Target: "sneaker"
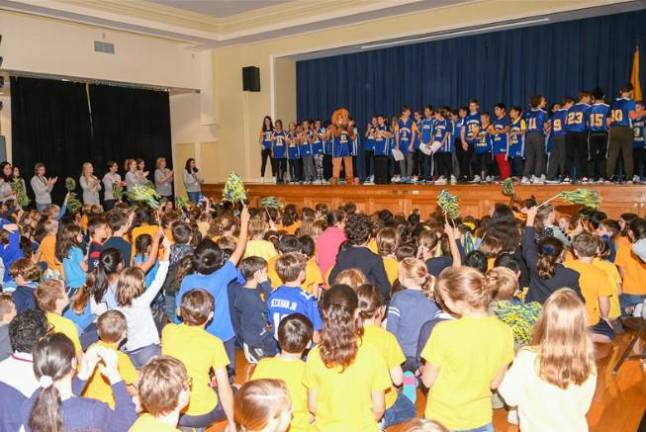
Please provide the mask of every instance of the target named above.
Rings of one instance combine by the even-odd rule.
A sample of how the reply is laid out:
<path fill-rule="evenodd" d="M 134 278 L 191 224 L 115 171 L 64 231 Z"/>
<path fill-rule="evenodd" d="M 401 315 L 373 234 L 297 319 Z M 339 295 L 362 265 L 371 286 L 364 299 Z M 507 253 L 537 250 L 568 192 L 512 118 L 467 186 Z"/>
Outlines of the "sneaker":
<path fill-rule="evenodd" d="M 319 185 L 323 182 L 319 179 L 317 179 L 313 181 L 312 184 L 315 185 Z"/>
<path fill-rule="evenodd" d="M 634 175 L 632 179 L 633 183 L 639 184 L 641 180 L 639 176 L 638 175 Z"/>
<path fill-rule="evenodd" d="M 439 177 L 434 183 L 436 185 L 446 185 L 447 183 L 447 179 L 443 176 Z"/>
<path fill-rule="evenodd" d="M 640 303 L 635 305 L 632 314 L 632 316 L 636 318 L 640 318 L 643 317 L 643 303 Z"/>
<path fill-rule="evenodd" d="M 259 182 L 260 184 L 264 184 L 265 183 L 265 179 L 264 177 L 260 177 Z"/>
<path fill-rule="evenodd" d="M 391 180 L 391 183 L 400 183 L 401 179 L 399 176 L 393 176 Z"/>
<path fill-rule="evenodd" d="M 589 178 L 585 177 L 584 176 L 581 180 L 581 183 L 584 184 L 589 184 L 590 182 Z"/>
<path fill-rule="evenodd" d="M 403 379 L 402 394 L 405 396 L 414 404 L 416 403 L 417 391 L 417 380 L 413 372 L 407 371 L 403 374 Z"/>
<path fill-rule="evenodd" d="M 480 183 L 481 181 L 481 177 L 479 175 L 475 175 L 473 179 L 473 180 L 470 181 L 470 183 Z"/>
<path fill-rule="evenodd" d="M 374 185 L 374 180 L 373 182 L 372 178 L 369 178 L 362 184 L 367 185 Z"/>
<path fill-rule="evenodd" d="M 560 182 L 563 184 L 568 184 L 572 182 L 571 178 L 568 176 L 567 176 Z"/>
<path fill-rule="evenodd" d="M 450 180 L 450 184 L 453 185 L 457 184 L 457 180 L 455 176 L 453 175 L 451 175 Z"/>
<path fill-rule="evenodd" d="M 493 181 L 493 177 L 491 176 L 487 176 L 485 179 L 485 180 L 487 183 L 491 183 Z"/>
<path fill-rule="evenodd" d="M 523 185 L 527 185 L 531 184 L 531 182 L 529 178 L 525 176 L 522 178 L 520 183 Z"/>
<path fill-rule="evenodd" d="M 551 185 L 556 185 L 561 183 L 561 180 L 557 178 L 553 179 L 549 179 L 545 181 L 546 184 Z"/>
<path fill-rule="evenodd" d="M 273 184 L 277 184 L 277 177 L 272 177 L 272 182 Z"/>

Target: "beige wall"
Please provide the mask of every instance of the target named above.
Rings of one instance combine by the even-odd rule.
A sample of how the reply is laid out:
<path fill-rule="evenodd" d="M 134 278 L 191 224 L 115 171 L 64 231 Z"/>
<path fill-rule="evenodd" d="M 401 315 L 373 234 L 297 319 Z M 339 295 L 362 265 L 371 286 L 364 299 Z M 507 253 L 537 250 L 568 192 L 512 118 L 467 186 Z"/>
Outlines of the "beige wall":
<path fill-rule="evenodd" d="M 213 78 L 216 109 L 219 113 L 219 139 L 216 152 L 218 161 L 215 168 L 217 181 L 225 179 L 229 171 L 236 170 L 245 180 L 253 180 L 258 177 L 260 154 L 257 142 L 261 121 L 264 115 L 273 113 L 286 121 L 294 120 L 296 113 L 295 70 L 293 61 L 280 59 L 302 53 L 341 47 L 349 45 L 389 39 L 423 33 L 475 26 L 516 19 L 608 4 L 607 0 L 589 0 L 584 3 L 568 0 L 546 0 L 542 1 L 516 0 L 481 0 L 464 4 L 431 10 L 427 12 L 370 21 L 339 28 L 325 30 L 249 44 L 221 48 L 213 51 L 215 68 Z M 261 76 L 261 92 L 255 93 L 241 91 L 241 67 L 250 65 L 259 66 Z"/>

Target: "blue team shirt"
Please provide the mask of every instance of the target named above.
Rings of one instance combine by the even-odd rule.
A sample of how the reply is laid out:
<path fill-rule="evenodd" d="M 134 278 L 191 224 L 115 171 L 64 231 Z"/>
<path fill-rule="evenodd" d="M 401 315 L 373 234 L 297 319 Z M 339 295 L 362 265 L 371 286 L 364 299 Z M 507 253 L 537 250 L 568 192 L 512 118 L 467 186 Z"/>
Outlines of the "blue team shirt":
<path fill-rule="evenodd" d="M 390 138 L 380 137 L 375 132 L 375 137 L 374 152 L 376 156 L 388 156 L 390 153 Z M 388 127 L 384 125 L 376 129 L 383 132 L 388 132 Z"/>
<path fill-rule="evenodd" d="M 610 109 L 609 105 L 599 102 L 594 104 L 590 107 L 589 114 L 589 127 L 592 132 L 605 132 L 608 130 L 607 123 L 607 119 L 609 115 Z"/>
<path fill-rule="evenodd" d="M 460 139 L 461 137 L 461 130 L 465 123 L 465 118 L 459 118 L 457 121 L 453 122 L 453 135 L 456 139 Z"/>
<path fill-rule="evenodd" d="M 644 136 L 644 127 L 646 124 L 646 117 L 640 117 L 633 120 L 632 122 L 632 126 L 634 133 L 633 149 L 639 149 L 644 148 L 645 141 Z"/>
<path fill-rule="evenodd" d="M 495 155 L 500 154 L 504 154 L 508 153 L 508 133 L 492 135 L 492 140 L 493 152 Z M 497 131 L 501 131 L 510 126 L 510 120 L 506 115 L 501 118 L 497 118 L 492 122 L 493 128 Z"/>
<path fill-rule="evenodd" d="M 268 130 L 270 131 L 263 131 L 263 150 L 267 150 L 271 149 L 272 142 L 273 130 Z"/>
<path fill-rule="evenodd" d="M 636 107 L 635 101 L 631 99 L 625 98 L 618 98 L 612 103 L 611 114 L 611 122 L 610 126 L 613 127 L 623 126 L 624 127 L 631 127 L 631 120 L 628 114 L 632 111 L 635 111 Z"/>
<path fill-rule="evenodd" d="M 474 145 L 474 150 L 475 154 L 479 155 L 491 152 L 492 148 L 492 141 L 491 136 L 486 130 L 482 129 L 478 135 L 478 137 Z"/>
<path fill-rule="evenodd" d="M 478 136 L 473 136 L 477 129 L 481 128 L 481 116 L 479 112 L 473 114 L 469 114 L 464 118 L 464 122 L 462 126 L 465 130 L 465 140 L 470 143 L 476 143 L 478 140 Z"/>
<path fill-rule="evenodd" d="M 434 119 L 430 118 L 423 118 L 418 125 L 418 128 L 420 132 L 421 140 L 424 143 L 430 143 L 433 132 Z"/>
<path fill-rule="evenodd" d="M 452 152 L 452 143 L 450 139 L 450 130 L 452 126 L 450 121 L 443 119 L 441 120 L 435 120 L 433 126 L 433 141 L 436 141 L 442 143 L 442 146 L 436 151 L 441 152 Z"/>
<path fill-rule="evenodd" d="M 295 313 L 300 313 L 306 316 L 312 323 L 314 331 L 320 331 L 322 327 L 322 323 L 316 299 L 315 297 L 307 293 L 298 287 L 293 287 L 281 286 L 272 293 L 267 300 L 267 309 L 269 319 L 273 326 L 274 335 L 277 339 L 277 333 L 280 322 L 286 317 Z"/>
<path fill-rule="evenodd" d="M 274 139 L 273 146 L 274 159 L 284 159 L 286 154 L 286 147 L 287 135 L 283 129 L 279 132 L 274 131 L 273 136 Z"/>
<path fill-rule="evenodd" d="M 352 156 L 356 156 L 359 155 L 359 136 L 357 128 L 354 128 L 353 131 L 354 135 L 354 139 L 351 140 L 351 147 L 350 151 Z"/>
<path fill-rule="evenodd" d="M 288 133 L 289 139 L 289 143 L 287 147 L 287 159 L 290 160 L 295 160 L 300 159 L 300 155 L 299 146 L 295 141 L 295 134 L 291 132 Z"/>
<path fill-rule="evenodd" d="M 310 156 L 313 154 L 312 150 L 312 146 L 310 143 L 312 135 L 311 131 L 306 132 L 307 138 L 305 142 L 300 144 L 299 147 L 299 152 L 301 157 Z"/>
<path fill-rule="evenodd" d="M 342 130 L 339 136 L 334 138 L 333 155 L 335 157 L 346 157 L 351 155 L 350 153 L 351 139 L 349 135 L 346 130 Z"/>
<path fill-rule="evenodd" d="M 543 110 L 539 108 L 533 108 L 525 113 L 525 119 L 527 126 L 527 133 L 537 133 L 544 134 L 544 125 L 547 118 L 547 113 Z"/>
<path fill-rule="evenodd" d="M 517 157 L 525 157 L 525 137 L 524 133 L 522 133 L 524 122 L 523 118 L 519 118 L 510 124 L 509 144 L 509 148 L 508 155 L 510 158 Z"/>
<path fill-rule="evenodd" d="M 399 132 L 398 130 L 399 144 L 399 149 L 404 155 L 408 154 L 410 145 L 412 140 L 414 141 L 414 136 L 412 130 L 412 125 L 414 122 L 412 118 L 408 118 L 405 122 L 401 118 L 398 120 Z"/>
<path fill-rule="evenodd" d="M 375 142 L 375 133 L 377 128 L 371 124 L 369 124 L 368 127 L 368 135 L 365 141 L 364 142 L 364 151 L 370 152 L 374 152 Z"/>
<path fill-rule="evenodd" d="M 551 121 L 552 126 L 551 135 L 554 137 L 563 136 L 567 134 L 566 128 L 566 124 L 568 113 L 567 109 L 563 108 L 556 111 L 552 114 Z"/>
<path fill-rule="evenodd" d="M 321 137 L 325 130 L 322 128 L 317 131 L 312 132 L 312 153 L 315 155 L 324 153 L 324 148 L 323 141 Z"/>
<path fill-rule="evenodd" d="M 567 119 L 566 124 L 566 132 L 585 132 L 588 128 L 588 113 L 591 106 L 580 102 L 573 105 L 568 111 Z"/>

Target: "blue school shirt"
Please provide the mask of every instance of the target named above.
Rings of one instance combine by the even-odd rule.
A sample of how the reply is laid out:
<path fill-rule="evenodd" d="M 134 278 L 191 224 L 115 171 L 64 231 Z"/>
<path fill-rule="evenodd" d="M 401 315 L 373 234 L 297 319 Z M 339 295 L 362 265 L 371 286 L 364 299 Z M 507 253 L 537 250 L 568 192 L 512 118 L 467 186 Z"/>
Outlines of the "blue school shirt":
<path fill-rule="evenodd" d="M 311 138 L 312 140 L 312 135 L 313 135 L 311 131 L 308 131 L 306 134 L 308 138 L 308 140 L 304 141 L 306 142 L 299 145 L 299 150 L 301 158 L 302 157 L 309 156 L 313 155 L 312 146 L 310 143 Z"/>
<path fill-rule="evenodd" d="M 509 143 L 510 141 L 508 156 L 512 158 L 515 157 L 525 157 L 525 136 L 522 132 L 525 122 L 523 118 L 518 118 L 517 120 L 511 123 L 510 128 Z"/>
<path fill-rule="evenodd" d="M 491 152 L 492 148 L 492 142 L 491 135 L 486 132 L 485 130 L 481 130 L 479 134 L 478 133 L 478 138 L 474 145 L 474 150 L 475 154 L 479 155 Z"/>
<path fill-rule="evenodd" d="M 611 109 L 611 118 L 610 127 L 631 127 L 632 122 L 629 116 L 630 111 L 635 111 L 636 105 L 634 100 L 621 97 L 623 98 L 617 98 L 613 103 Z"/>
<path fill-rule="evenodd" d="M 461 137 L 461 130 L 465 123 L 465 118 L 460 118 L 456 121 L 452 122 L 453 124 L 453 135 L 456 139 L 460 139 Z"/>
<path fill-rule="evenodd" d="M 589 115 L 589 127 L 592 132 L 606 132 L 608 129 L 607 124 L 607 120 L 610 110 L 609 104 L 598 102 L 590 106 Z"/>
<path fill-rule="evenodd" d="M 10 269 L 12 264 L 19 259 L 23 257 L 23 253 L 20 247 L 20 238 L 21 236 L 19 230 L 9 233 L 8 243 L 5 245 L 0 245 L 0 259 L 2 259 L 5 269 L 3 282 L 8 282 L 11 278 Z M 0 226 L 4 226 L 9 222 L 5 219 L 1 219 Z"/>
<path fill-rule="evenodd" d="M 339 136 L 333 138 L 334 143 L 333 150 L 333 157 L 345 157 L 350 156 L 350 152 L 351 138 L 346 130 L 342 130 Z"/>
<path fill-rule="evenodd" d="M 508 151 L 508 133 L 503 133 L 505 134 L 492 135 L 493 154 L 506 154 Z M 501 131 L 510 126 L 510 120 L 506 115 L 501 118 L 497 118 L 491 123 L 496 131 Z"/>
<path fill-rule="evenodd" d="M 324 149 L 323 142 L 321 138 L 321 137 L 325 130 L 322 127 L 320 130 L 316 131 L 313 132 L 312 137 L 312 153 L 315 155 L 324 153 Z"/>
<path fill-rule="evenodd" d="M 274 139 L 273 144 L 274 159 L 285 159 L 286 153 L 286 147 L 287 135 L 283 129 L 279 132 L 274 131 L 273 136 Z"/>
<path fill-rule="evenodd" d="M 376 156 L 388 156 L 390 153 L 390 139 L 383 137 L 379 137 L 375 133 L 374 152 Z M 385 126 L 379 127 L 376 129 L 382 131 L 388 132 L 388 127 L 384 125 Z"/>
<path fill-rule="evenodd" d="M 539 108 L 533 108 L 525 113 L 525 120 L 527 124 L 527 133 L 537 133 L 544 134 L 544 125 L 547 118 L 547 113 L 543 110 Z"/>
<path fill-rule="evenodd" d="M 291 131 L 288 135 L 289 139 L 289 143 L 287 147 L 287 159 L 290 160 L 295 160 L 300 159 L 300 156 L 299 145 L 295 143 L 295 136 Z"/>
<path fill-rule="evenodd" d="M 86 280 L 86 274 L 81 267 L 81 263 L 85 257 L 83 251 L 80 247 L 73 246 L 69 251 L 67 257 L 63 260 L 63 264 L 66 286 L 70 288 L 77 289 L 84 285 Z"/>
<path fill-rule="evenodd" d="M 644 127 L 646 123 L 646 117 L 640 117 L 633 120 L 632 122 L 632 126 L 634 133 L 633 149 L 639 149 L 644 148 Z"/>
<path fill-rule="evenodd" d="M 369 124 L 368 127 L 368 135 L 365 141 L 364 142 L 364 152 L 374 152 L 375 144 L 375 133 L 377 128 Z"/>
<path fill-rule="evenodd" d="M 273 132 L 274 131 L 270 130 L 268 131 L 263 131 L 263 150 L 267 150 L 271 149 Z"/>
<path fill-rule="evenodd" d="M 359 136 L 357 128 L 354 128 L 353 131 L 354 135 L 354 139 L 352 139 L 351 144 L 351 156 L 355 156 L 359 155 Z"/>
<path fill-rule="evenodd" d="M 566 126 L 566 132 L 585 132 L 588 127 L 588 113 L 590 105 L 582 103 L 575 103 L 568 111 Z"/>
<path fill-rule="evenodd" d="M 565 126 L 568 114 L 568 110 L 564 108 L 556 111 L 552 114 L 551 121 L 552 126 L 551 131 L 552 136 L 555 137 L 562 136 L 566 135 L 567 131 Z"/>
<path fill-rule="evenodd" d="M 466 128 L 465 133 L 465 139 L 468 143 L 472 143 L 474 144 L 478 142 L 478 136 L 473 136 L 470 138 L 468 137 L 475 133 L 476 129 L 481 128 L 481 116 L 479 112 L 475 112 L 477 113 L 467 115 L 464 120 L 463 128 Z"/>
<path fill-rule="evenodd" d="M 398 129 L 399 145 L 399 149 L 404 155 L 408 154 L 409 150 L 409 146 L 411 145 L 411 140 L 415 140 L 412 131 L 413 119 L 409 118 L 405 121 L 400 118 L 398 122 L 399 131 Z"/>
<path fill-rule="evenodd" d="M 418 126 L 419 130 L 420 130 L 421 140 L 424 143 L 430 143 L 433 135 L 433 127 L 435 120 L 432 118 L 423 118 Z"/>
<path fill-rule="evenodd" d="M 179 291 L 176 296 L 176 304 L 180 306 L 183 295 L 190 290 L 198 288 L 204 289 L 212 295 L 215 303 L 213 319 L 206 328 L 207 332 L 219 338 L 224 342 L 232 339 L 235 335 L 231 319 L 230 312 L 228 290 L 228 286 L 231 281 L 238 278 L 238 272 L 235 265 L 229 259 L 222 267 L 209 275 L 195 274 L 186 276 L 182 281 Z"/>
<path fill-rule="evenodd" d="M 77 314 L 70 305 L 63 314 L 64 317 L 69 319 L 74 322 L 78 330 L 79 334 L 82 334 L 87 327 L 94 322 L 96 317 L 93 313 L 92 315 L 91 308 L 89 300 L 81 314 Z"/>
<path fill-rule="evenodd" d="M 307 293 L 298 287 L 293 287 L 281 286 L 274 291 L 267 300 L 268 317 L 273 326 L 274 334 L 276 338 L 279 325 L 283 318 L 296 313 L 300 313 L 306 316 L 312 323 L 314 331 L 319 331 L 322 327 L 322 323 L 316 299 L 315 297 Z"/>
<path fill-rule="evenodd" d="M 449 121 L 445 119 L 441 120 L 435 120 L 433 126 L 433 132 L 432 141 L 442 143 L 442 146 L 438 150 L 438 152 L 452 152 L 452 143 L 450 139 L 450 131 L 451 125 Z"/>

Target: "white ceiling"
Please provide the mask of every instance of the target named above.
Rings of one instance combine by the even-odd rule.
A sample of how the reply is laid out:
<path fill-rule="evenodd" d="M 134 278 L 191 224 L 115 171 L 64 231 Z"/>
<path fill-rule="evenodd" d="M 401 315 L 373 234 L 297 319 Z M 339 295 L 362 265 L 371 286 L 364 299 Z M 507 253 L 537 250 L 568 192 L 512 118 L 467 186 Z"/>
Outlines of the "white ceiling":
<path fill-rule="evenodd" d="M 288 2 L 294 0 L 147 0 L 168 7 L 172 7 L 217 18 L 223 18 L 263 8 L 269 7 Z"/>

